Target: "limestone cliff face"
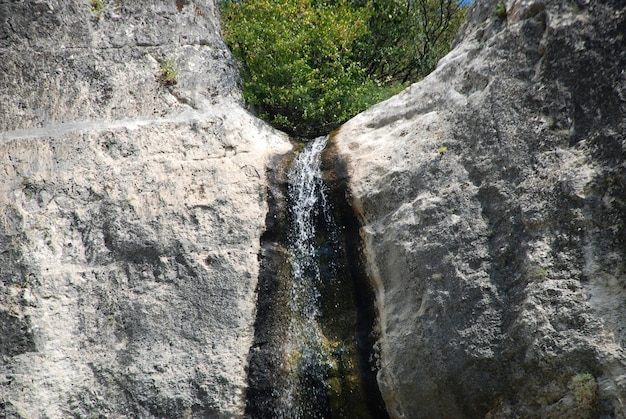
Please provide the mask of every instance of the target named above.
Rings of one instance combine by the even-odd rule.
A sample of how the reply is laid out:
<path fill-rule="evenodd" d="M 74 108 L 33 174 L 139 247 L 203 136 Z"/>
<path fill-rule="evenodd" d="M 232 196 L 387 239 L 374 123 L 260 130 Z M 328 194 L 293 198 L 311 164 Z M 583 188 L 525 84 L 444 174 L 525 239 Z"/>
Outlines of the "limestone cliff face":
<path fill-rule="evenodd" d="M 334 139 L 339 154 L 347 160 L 353 203 L 362 218 L 371 274 L 377 286 L 381 331 L 379 383 L 392 417 L 624 417 L 626 413 L 626 144 L 626 10 L 624 1 L 505 1 L 507 16 L 495 16 L 496 1 L 477 1 L 456 47 L 430 76 L 395 97 L 359 115 L 342 127 Z"/>
<path fill-rule="evenodd" d="M 220 37 L 213 1 L 107 1 L 104 11 L 93 11 L 89 1 L 76 0 L 0 2 L 0 276 L 0 417 L 231 417 L 243 414 L 247 355 L 252 340 L 260 237 L 265 222 L 266 161 L 291 147 L 285 138 L 246 113 L 238 103 L 237 75 L 231 58 Z M 173 61 L 178 71 L 177 84 L 167 86 L 159 80 L 163 61 Z"/>

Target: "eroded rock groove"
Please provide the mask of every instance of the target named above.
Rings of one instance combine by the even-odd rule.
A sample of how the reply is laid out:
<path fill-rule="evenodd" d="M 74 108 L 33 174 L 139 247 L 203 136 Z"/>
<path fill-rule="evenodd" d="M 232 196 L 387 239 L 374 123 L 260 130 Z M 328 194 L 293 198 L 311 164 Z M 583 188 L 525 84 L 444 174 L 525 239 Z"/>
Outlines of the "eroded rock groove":
<path fill-rule="evenodd" d="M 258 291 L 259 298 L 254 345 L 250 353 L 249 382 L 246 413 L 248 417 L 363 417 L 387 417 L 374 377 L 373 358 L 373 301 L 361 259 L 356 218 L 345 202 L 345 178 L 338 176 L 331 158 L 321 160 L 327 138 L 320 138 L 308 144 L 295 156 L 287 156 L 271 165 L 269 173 L 271 187 L 268 198 L 270 209 L 267 219 L 267 230 L 262 242 L 261 269 Z"/>

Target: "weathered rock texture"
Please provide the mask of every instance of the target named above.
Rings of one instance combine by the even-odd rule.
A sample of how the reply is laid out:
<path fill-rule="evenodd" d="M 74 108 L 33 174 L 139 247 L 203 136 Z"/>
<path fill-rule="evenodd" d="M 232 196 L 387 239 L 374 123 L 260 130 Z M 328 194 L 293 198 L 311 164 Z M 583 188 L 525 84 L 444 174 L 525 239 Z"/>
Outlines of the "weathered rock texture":
<path fill-rule="evenodd" d="M 39 1 L 0 1 L 0 308 L 0 417 L 50 418 L 73 417 L 229 417 L 243 415 L 247 357 L 253 334 L 259 245 L 265 219 L 265 167 L 269 158 L 290 148 L 286 139 L 246 113 L 238 103 L 237 73 L 220 35 L 213 1 L 108 1 L 103 12 L 94 12 L 89 1 L 74 0 Z M 173 60 L 178 70 L 177 85 L 166 86 L 158 80 L 164 60 Z"/>
<path fill-rule="evenodd" d="M 334 138 L 338 151 L 348 162 L 353 204 L 361 214 L 371 273 L 377 285 L 381 327 L 379 383 L 390 413 L 395 417 L 433 418 L 438 417 L 626 417 L 626 39 L 625 1 L 506 1 L 507 18 L 495 16 L 496 1 L 477 1 L 457 45 L 430 76 L 395 97 L 350 120 Z"/>

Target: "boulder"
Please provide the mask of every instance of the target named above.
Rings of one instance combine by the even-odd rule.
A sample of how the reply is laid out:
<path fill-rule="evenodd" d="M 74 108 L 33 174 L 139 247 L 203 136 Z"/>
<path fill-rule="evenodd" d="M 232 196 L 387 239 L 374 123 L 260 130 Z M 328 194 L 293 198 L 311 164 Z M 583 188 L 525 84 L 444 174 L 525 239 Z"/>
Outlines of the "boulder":
<path fill-rule="evenodd" d="M 236 67 L 220 36 L 218 14 L 214 1 L 123 1 L 0 1 L 0 269 L 0 416 L 9 418 L 122 417 L 234 417 L 244 415 L 247 355 L 253 339 L 260 242 L 267 210 L 265 169 L 269 159 L 292 148 L 285 137 L 250 115 L 242 108 Z"/>
<path fill-rule="evenodd" d="M 360 216 L 370 275 L 376 289 L 380 332 L 378 381 L 390 415 L 396 418 L 473 417 L 622 417 L 626 415 L 626 141 L 626 43 L 623 30 L 626 25 L 625 2 L 506 0 L 504 13 L 496 13 L 497 1 L 476 1 L 454 47 L 432 74 L 394 97 L 351 119 L 333 137 L 334 148 L 347 163 L 351 204 Z"/>

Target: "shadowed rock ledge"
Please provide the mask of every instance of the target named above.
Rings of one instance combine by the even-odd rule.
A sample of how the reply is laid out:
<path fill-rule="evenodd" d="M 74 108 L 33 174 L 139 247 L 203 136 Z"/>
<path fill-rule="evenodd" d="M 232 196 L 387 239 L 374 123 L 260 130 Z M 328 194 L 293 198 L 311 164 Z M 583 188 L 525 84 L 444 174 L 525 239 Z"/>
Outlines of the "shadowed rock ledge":
<path fill-rule="evenodd" d="M 247 356 L 253 335 L 259 248 L 266 212 L 266 162 L 291 148 L 285 137 L 246 113 L 240 105 L 236 69 L 219 33 L 217 13 L 213 1 L 108 1 L 104 10 L 94 11 L 89 1 L 0 1 L 0 269 L 0 417 L 87 417 L 230 417 L 243 415 Z M 164 83 L 161 76 L 166 61 L 177 69 L 176 82 Z"/>
<path fill-rule="evenodd" d="M 378 381 L 392 417 L 622 417 L 626 415 L 626 264 L 626 93 L 625 2 L 537 1 L 505 1 L 507 16 L 495 16 L 496 1 L 477 1 L 454 49 L 429 77 L 347 122 L 334 139 L 340 155 L 347 160 L 352 203 L 362 219 L 370 272 L 376 278 L 381 328 L 381 362 Z"/>

